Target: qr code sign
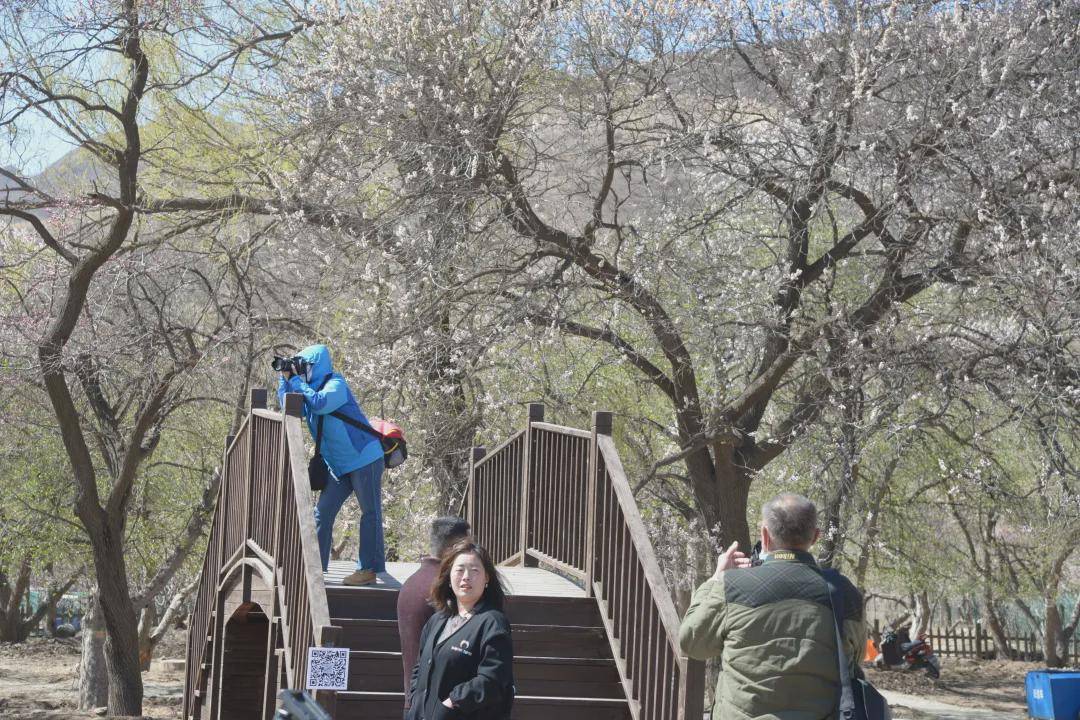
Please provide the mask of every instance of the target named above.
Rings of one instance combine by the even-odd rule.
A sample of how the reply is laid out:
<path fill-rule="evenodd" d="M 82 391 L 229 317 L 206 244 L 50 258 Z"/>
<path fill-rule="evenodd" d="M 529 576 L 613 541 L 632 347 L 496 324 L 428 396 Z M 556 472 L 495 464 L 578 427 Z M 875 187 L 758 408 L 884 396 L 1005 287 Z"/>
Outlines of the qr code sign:
<path fill-rule="evenodd" d="M 312 690 L 322 689 L 333 690 L 346 690 L 348 683 L 349 648 L 310 647 L 308 659 L 307 689 Z"/>

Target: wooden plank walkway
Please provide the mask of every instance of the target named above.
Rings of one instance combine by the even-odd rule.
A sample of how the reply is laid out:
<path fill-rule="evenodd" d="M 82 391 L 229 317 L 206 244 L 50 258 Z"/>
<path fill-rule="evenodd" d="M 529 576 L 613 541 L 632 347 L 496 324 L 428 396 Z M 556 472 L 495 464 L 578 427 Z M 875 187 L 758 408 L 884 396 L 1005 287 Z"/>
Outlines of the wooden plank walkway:
<path fill-rule="evenodd" d="M 552 572 L 540 568 L 526 567 L 500 567 L 499 571 L 504 581 L 504 587 L 509 595 L 575 598 L 585 598 L 585 593 L 582 589 L 565 578 Z M 387 572 L 379 575 L 377 584 L 349 589 L 361 592 L 368 589 L 387 590 L 398 590 L 407 578 L 419 568 L 419 563 L 409 563 L 387 562 Z M 324 575 L 324 582 L 327 587 L 342 588 L 341 579 L 355 571 L 354 561 L 331 561 L 328 569 Z"/>

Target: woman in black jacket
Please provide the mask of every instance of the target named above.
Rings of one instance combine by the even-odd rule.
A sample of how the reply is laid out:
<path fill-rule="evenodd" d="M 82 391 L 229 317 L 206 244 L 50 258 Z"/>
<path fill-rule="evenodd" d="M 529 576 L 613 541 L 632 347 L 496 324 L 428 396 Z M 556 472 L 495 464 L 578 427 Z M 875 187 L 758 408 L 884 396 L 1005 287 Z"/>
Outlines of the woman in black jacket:
<path fill-rule="evenodd" d="M 489 554 L 485 549 L 470 542 L 463 542 L 455 546 L 442 560 L 439 573 L 431 591 L 431 600 L 437 612 L 426 623 L 421 633 L 419 661 L 413 670 L 410 691 L 410 707 L 405 720 L 505 720 L 509 718 L 514 696 L 512 667 L 513 657 L 510 625 L 503 612 L 505 594 Z"/>

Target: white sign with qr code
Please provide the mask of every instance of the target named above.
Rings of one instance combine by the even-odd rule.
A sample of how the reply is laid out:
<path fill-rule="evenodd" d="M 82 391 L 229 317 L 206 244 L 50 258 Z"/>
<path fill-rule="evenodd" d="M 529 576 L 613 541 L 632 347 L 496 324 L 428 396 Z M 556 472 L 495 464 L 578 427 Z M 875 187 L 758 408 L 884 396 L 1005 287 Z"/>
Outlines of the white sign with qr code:
<path fill-rule="evenodd" d="M 315 647 L 309 647 L 306 688 L 310 690 L 346 690 L 348 685 L 349 648 Z"/>

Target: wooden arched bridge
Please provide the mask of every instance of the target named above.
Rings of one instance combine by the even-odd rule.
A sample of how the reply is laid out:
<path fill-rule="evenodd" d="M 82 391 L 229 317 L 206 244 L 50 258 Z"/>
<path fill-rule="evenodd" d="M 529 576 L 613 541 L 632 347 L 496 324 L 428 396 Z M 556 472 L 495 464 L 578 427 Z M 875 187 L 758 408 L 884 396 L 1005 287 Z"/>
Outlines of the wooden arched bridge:
<path fill-rule="evenodd" d="M 514 630 L 516 698 L 512 717 L 523 720 L 668 720 L 703 717 L 703 666 L 680 653 L 677 640 L 679 617 L 659 567 L 611 436 L 611 414 L 596 413 L 591 431 L 544 423 L 542 405 L 531 405 L 525 426 L 488 454 L 478 447 L 473 452 L 466 512 L 478 541 L 489 548 L 509 584 L 508 615 Z M 391 562 L 375 587 L 344 587 L 340 581 L 352 563 L 333 563 L 325 575 L 321 570 L 313 517 L 299 395 L 287 395 L 283 413 L 266 410 L 266 391 L 252 391 L 252 408 L 238 434 L 227 441 L 220 492 L 189 630 L 183 717 L 201 720 L 260 720 L 273 717 L 279 689 L 304 689 L 309 647 L 349 648 L 348 690 L 316 692 L 316 699 L 335 719 L 400 719 L 404 692 L 396 616 L 396 591 L 417 565 Z"/>

